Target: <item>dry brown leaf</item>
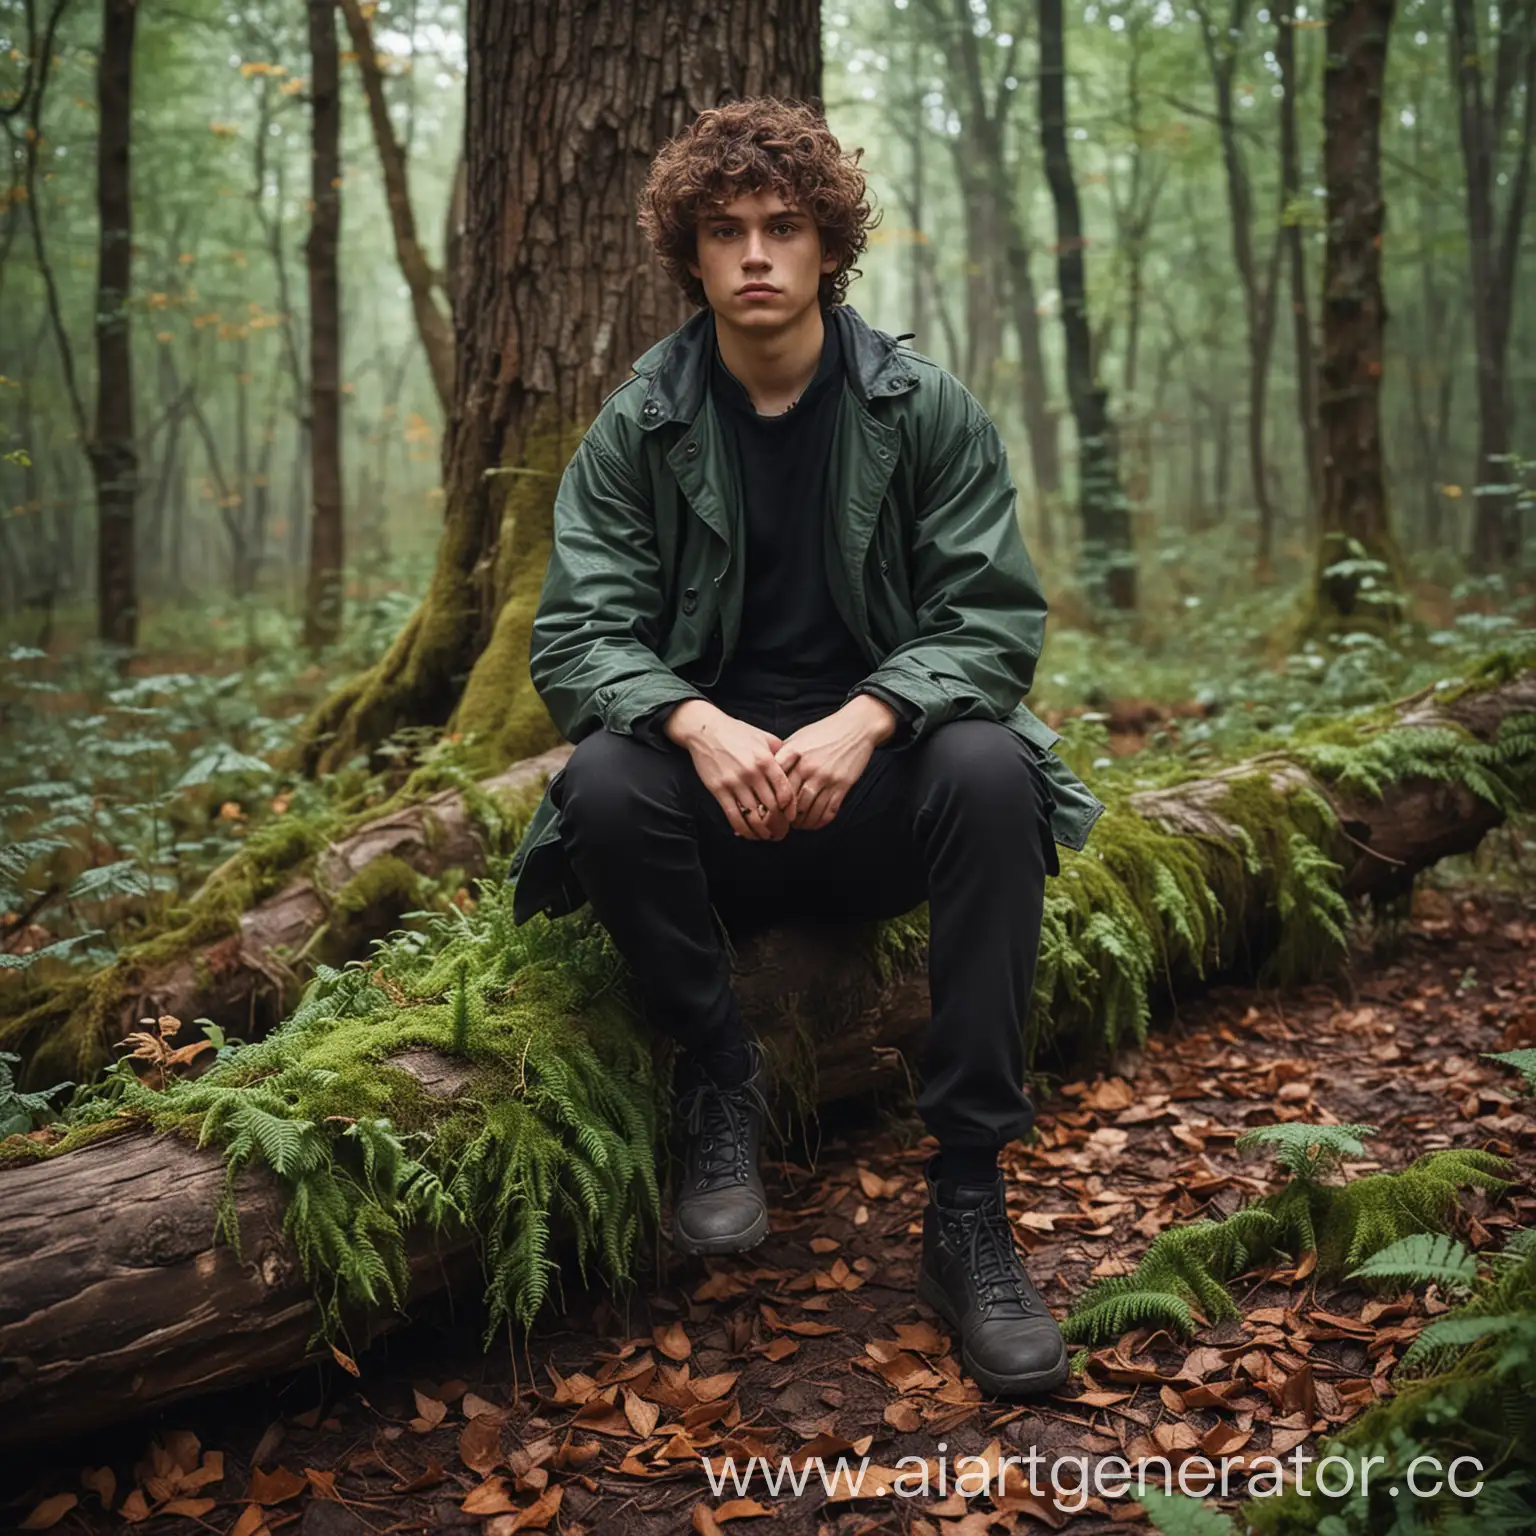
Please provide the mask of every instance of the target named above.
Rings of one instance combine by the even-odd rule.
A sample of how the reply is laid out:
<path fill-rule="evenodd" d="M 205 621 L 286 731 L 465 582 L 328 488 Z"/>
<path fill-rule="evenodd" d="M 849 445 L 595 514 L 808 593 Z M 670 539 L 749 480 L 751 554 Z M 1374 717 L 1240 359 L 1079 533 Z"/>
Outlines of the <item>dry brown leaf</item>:
<path fill-rule="evenodd" d="M 516 1532 L 527 1530 L 545 1530 L 558 1512 L 563 1495 L 563 1485 L 554 1485 L 541 1494 L 533 1503 L 508 1514 L 501 1514 L 487 1524 L 485 1536 L 515 1536 Z"/>
<path fill-rule="evenodd" d="M 257 1536 L 258 1532 L 266 1530 L 264 1510 L 258 1504 L 247 1504 L 227 1536 Z"/>
<path fill-rule="evenodd" d="M 690 1384 L 693 1396 L 699 1404 L 717 1401 L 728 1394 L 735 1387 L 740 1375 L 740 1371 L 719 1373 L 694 1379 Z"/>
<path fill-rule="evenodd" d="M 472 1418 L 461 1433 L 459 1440 L 459 1453 L 461 1461 L 470 1470 L 485 1479 L 501 1461 L 501 1419 L 493 1413 Z"/>
<path fill-rule="evenodd" d="M 179 1516 L 200 1520 L 216 1507 L 217 1499 L 206 1498 L 181 1498 L 170 1501 L 156 1510 L 156 1517 L 167 1516 Z"/>
<path fill-rule="evenodd" d="M 43 1530 L 51 1528 L 79 1503 L 78 1496 L 70 1491 L 50 1496 L 36 1505 L 22 1522 L 20 1528 L 24 1530 Z"/>
<path fill-rule="evenodd" d="M 426 1491 L 441 1484 L 445 1479 L 446 1475 L 442 1467 L 435 1457 L 429 1457 L 426 1467 L 417 1476 L 406 1481 L 393 1484 L 392 1491 L 398 1494 L 412 1494 Z"/>
<path fill-rule="evenodd" d="M 110 1466 L 83 1469 L 81 1475 L 81 1483 L 84 1488 L 97 1494 L 104 1510 L 110 1510 L 116 1493 L 116 1474 Z"/>
<path fill-rule="evenodd" d="M 809 1245 L 812 1252 L 818 1255 L 822 1255 L 835 1252 L 841 1247 L 841 1243 L 836 1239 L 825 1236 L 816 1236 L 811 1239 Z"/>
<path fill-rule="evenodd" d="M 950 1340 L 938 1331 L 932 1322 L 925 1320 L 914 1322 L 897 1324 L 895 1330 L 899 1346 L 920 1354 L 933 1355 L 944 1355 L 949 1352 Z"/>
<path fill-rule="evenodd" d="M 124 1500 L 119 1510 L 120 1516 L 130 1523 L 137 1523 L 148 1518 L 150 1514 L 150 1507 L 141 1488 L 134 1487 Z"/>
<path fill-rule="evenodd" d="M 765 1358 L 775 1363 L 797 1352 L 801 1345 L 795 1340 L 784 1337 L 774 1338 L 769 1344 L 760 1347 L 760 1351 Z"/>
<path fill-rule="evenodd" d="M 410 1422 L 409 1428 L 418 1433 L 427 1433 L 441 1424 L 447 1414 L 447 1407 L 444 1402 L 417 1389 L 413 1389 L 418 1416 Z"/>
<path fill-rule="evenodd" d="M 464 1513 L 474 1515 L 496 1515 L 516 1511 L 518 1507 L 512 1495 L 506 1478 L 498 1475 L 487 1479 L 468 1492 L 460 1506 Z"/>
<path fill-rule="evenodd" d="M 332 1349 L 333 1356 L 339 1365 L 353 1376 L 359 1378 L 361 1374 L 360 1369 L 354 1359 L 333 1344 Z"/>
<path fill-rule="evenodd" d="M 883 1417 L 885 1423 L 902 1432 L 913 1432 L 921 1427 L 921 1415 L 917 1403 L 909 1399 L 898 1398 L 887 1404 L 884 1410 Z"/>
<path fill-rule="evenodd" d="M 247 1496 L 251 1502 L 262 1505 L 275 1505 L 299 1497 L 309 1485 L 306 1479 L 280 1466 L 269 1473 L 263 1471 L 258 1467 L 253 1467 Z"/>
<path fill-rule="evenodd" d="M 753 1497 L 741 1497 L 724 1502 L 712 1512 L 717 1523 L 723 1524 L 735 1519 L 763 1517 L 769 1517 L 774 1513 Z"/>
<path fill-rule="evenodd" d="M 508 1415 L 506 1410 L 472 1392 L 465 1394 L 461 1406 L 461 1410 L 466 1419 L 472 1420 L 479 1417 L 493 1418 L 497 1423 L 504 1423 Z"/>
<path fill-rule="evenodd" d="M 679 1320 L 675 1320 L 664 1327 L 659 1325 L 653 1328 L 653 1337 L 656 1347 L 669 1358 L 676 1361 L 682 1361 L 690 1356 L 692 1349 L 691 1341 Z"/>
<path fill-rule="evenodd" d="M 660 1416 L 660 1405 L 642 1398 L 632 1391 L 626 1390 L 624 1394 L 624 1412 L 629 1424 L 642 1439 L 649 1437 L 654 1431 Z"/>

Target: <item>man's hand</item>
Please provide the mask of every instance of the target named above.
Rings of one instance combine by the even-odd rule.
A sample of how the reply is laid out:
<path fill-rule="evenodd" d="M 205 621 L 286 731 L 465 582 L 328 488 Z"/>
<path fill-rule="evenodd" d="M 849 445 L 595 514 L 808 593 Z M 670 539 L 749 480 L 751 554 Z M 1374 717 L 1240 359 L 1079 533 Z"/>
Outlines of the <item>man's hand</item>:
<path fill-rule="evenodd" d="M 894 709 L 871 694 L 857 694 L 835 713 L 795 731 L 775 754 L 779 765 L 786 772 L 794 789 L 790 820 L 802 830 L 817 830 L 834 819 L 848 792 L 866 769 L 873 750 L 893 735 L 898 724 Z"/>
<path fill-rule="evenodd" d="M 795 793 L 787 774 L 799 760 L 799 751 L 768 732 L 733 717 L 704 699 L 687 699 L 669 714 L 662 730 L 669 739 L 688 750 L 698 776 L 722 808 L 736 835 L 761 840 L 779 840 L 788 834 Z"/>

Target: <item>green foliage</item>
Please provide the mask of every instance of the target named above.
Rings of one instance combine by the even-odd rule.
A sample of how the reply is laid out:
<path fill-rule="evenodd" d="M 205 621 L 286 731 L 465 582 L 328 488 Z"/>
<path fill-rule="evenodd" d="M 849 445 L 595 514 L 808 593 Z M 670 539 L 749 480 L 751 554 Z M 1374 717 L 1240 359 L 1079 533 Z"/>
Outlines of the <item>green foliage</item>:
<path fill-rule="evenodd" d="M 72 1137 L 126 1116 L 225 1150 L 227 1174 L 216 1230 L 239 1248 L 237 1178 L 248 1167 L 265 1168 L 287 1193 L 285 1225 L 322 1310 L 316 1337 L 336 1338 L 350 1309 L 404 1305 L 408 1291 L 407 1241 L 412 1229 L 443 1228 L 472 1234 L 485 1264 L 489 1338 L 503 1321 L 531 1322 L 560 1278 L 551 1246 L 563 1233 L 573 1238 L 582 1277 L 595 1256 L 612 1284 L 624 1284 L 639 1240 L 659 1227 L 658 1134 L 665 1095 L 624 983 L 625 971 L 601 929 L 583 922 L 511 924 L 512 886 L 482 880 L 475 910 L 431 915 L 423 932 L 402 931 L 380 945 L 371 963 L 319 969 L 292 1015 L 264 1041 L 235 1048 L 203 1076 L 154 1091 L 123 1064 L 64 1116 Z M 449 1096 L 430 1094 L 399 1058 L 424 1051 L 468 1066 L 467 1079 Z M 23 1155 L 14 1141 L 0 1150 L 0 1158 Z"/>
<path fill-rule="evenodd" d="M 1536 1048 L 1523 1048 L 1506 1052 L 1482 1053 L 1486 1059 L 1498 1061 L 1515 1069 L 1522 1074 L 1527 1087 L 1536 1090 Z"/>
<path fill-rule="evenodd" d="M 1364 1157 L 1365 1149 L 1362 1138 L 1376 1134 L 1376 1127 L 1360 1124 L 1318 1125 L 1288 1122 L 1250 1129 L 1237 1138 L 1236 1148 L 1241 1154 L 1255 1149 L 1268 1150 L 1292 1178 L 1318 1181 L 1338 1171 L 1343 1159 Z"/>
<path fill-rule="evenodd" d="M 1164 1493 L 1161 1489 L 1149 1487 L 1137 1496 L 1154 1528 L 1165 1536 L 1238 1536 L 1238 1528 L 1226 1514 L 1185 1494 Z"/>
<path fill-rule="evenodd" d="M 21 1057 L 9 1052 L 0 1052 L 0 1140 L 15 1134 L 23 1134 L 34 1129 L 38 1122 L 52 1116 L 55 1109 L 50 1101 L 54 1096 L 75 1086 L 71 1082 L 60 1083 L 43 1092 L 23 1093 L 16 1090 L 11 1064 L 20 1062 Z"/>
<path fill-rule="evenodd" d="M 1470 1250 L 1458 1240 L 1443 1234 L 1416 1233 L 1395 1242 L 1380 1250 L 1349 1274 L 1348 1279 L 1364 1279 L 1396 1285 L 1417 1285 L 1435 1282 L 1445 1290 L 1470 1287 L 1477 1278 L 1476 1261 Z"/>
<path fill-rule="evenodd" d="M 1377 1278 L 1364 1263 L 1385 1249 L 1380 1278 L 1388 1278 L 1406 1264 L 1450 1273 L 1460 1244 L 1403 1245 L 1405 1237 L 1443 1231 L 1455 1211 L 1459 1190 L 1474 1184 L 1496 1194 L 1510 1187 L 1508 1162 L 1483 1151 L 1448 1149 L 1427 1153 L 1401 1172 L 1360 1177 L 1340 1185 L 1325 1183 L 1346 1159 L 1364 1153 L 1362 1137 L 1375 1132 L 1367 1125 L 1302 1125 L 1294 1122 L 1256 1128 L 1238 1138 L 1241 1150 L 1268 1149 L 1291 1176 L 1281 1189 L 1219 1221 L 1205 1220 L 1159 1232 L 1131 1275 L 1101 1279 L 1079 1298 L 1063 1325 L 1064 1336 L 1073 1343 L 1098 1344 L 1112 1340 L 1133 1326 L 1160 1326 L 1186 1335 L 1195 1331 L 1197 1314 L 1212 1323 L 1239 1316 L 1226 1285 L 1255 1262 L 1316 1252 L 1318 1273 L 1336 1278 L 1354 1265 L 1364 1278 Z"/>
<path fill-rule="evenodd" d="M 1196 1307 L 1210 1323 L 1235 1318 L 1240 1314 L 1225 1287 L 1225 1280 L 1242 1271 L 1257 1253 L 1269 1250 L 1276 1219 L 1260 1208 L 1246 1208 L 1221 1221 L 1206 1220 L 1163 1230 L 1154 1240 L 1131 1275 L 1105 1278 L 1089 1288 L 1074 1306 L 1062 1329 L 1069 1343 L 1099 1343 L 1115 1338 L 1131 1327 L 1160 1326 L 1185 1334 L 1194 1332 Z"/>

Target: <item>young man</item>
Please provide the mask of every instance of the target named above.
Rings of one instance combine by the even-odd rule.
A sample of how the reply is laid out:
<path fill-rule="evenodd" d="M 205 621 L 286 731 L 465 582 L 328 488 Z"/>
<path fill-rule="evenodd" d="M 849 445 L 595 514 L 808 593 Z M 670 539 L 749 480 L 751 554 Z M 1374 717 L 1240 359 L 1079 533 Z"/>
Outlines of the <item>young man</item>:
<path fill-rule="evenodd" d="M 843 299 L 869 220 L 862 175 L 812 108 L 764 97 L 708 111 L 656 158 L 639 214 L 663 264 L 701 311 L 635 362 L 635 376 L 609 396 L 562 478 L 555 510 L 555 544 L 531 638 L 531 678 L 575 752 L 554 779 L 514 860 L 516 918 L 567 913 L 587 899 L 633 970 L 653 1023 L 678 1041 L 687 1171 L 673 1210 L 673 1244 L 689 1253 L 739 1252 L 766 1235 L 769 1215 L 757 1163 L 764 1105 L 762 1050 L 745 1032 L 715 914 L 730 933 L 776 920 L 851 921 L 905 913 L 929 900 L 932 1021 L 921 1050 L 919 1113 L 941 1148 L 929 1163 L 919 1295 L 960 1332 L 964 1367 L 992 1393 L 1050 1389 L 1068 1370 L 1060 1332 L 1024 1270 L 1005 1211 L 999 1148 L 1032 1128 L 1023 1045 L 1048 873 L 1057 873 L 1056 841 L 1080 849 L 1103 806 L 1048 748 L 1059 738 L 1023 705 L 1043 639 L 1045 603 L 1016 521 L 1016 493 L 995 426 L 953 375 L 868 325 Z"/>

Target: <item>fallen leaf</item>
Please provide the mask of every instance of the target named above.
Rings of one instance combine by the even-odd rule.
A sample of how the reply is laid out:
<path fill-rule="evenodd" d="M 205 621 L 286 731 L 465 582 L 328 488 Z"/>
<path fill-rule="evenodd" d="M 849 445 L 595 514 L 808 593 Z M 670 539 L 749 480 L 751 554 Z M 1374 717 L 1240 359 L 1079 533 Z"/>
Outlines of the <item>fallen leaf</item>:
<path fill-rule="evenodd" d="M 227 1536 L 257 1536 L 258 1532 L 266 1530 L 264 1510 L 258 1504 L 247 1504 Z"/>
<path fill-rule="evenodd" d="M 247 1496 L 251 1502 L 262 1505 L 279 1504 L 298 1497 L 310 1486 L 306 1479 L 280 1466 L 269 1473 L 264 1472 L 258 1467 L 253 1467 Z"/>
<path fill-rule="evenodd" d="M 212 1498 L 183 1498 L 170 1501 L 155 1511 L 157 1518 L 163 1516 L 181 1516 L 194 1519 L 201 1519 L 216 1507 L 217 1501 Z"/>
<path fill-rule="evenodd" d="M 518 1510 L 518 1506 L 512 1497 L 505 1477 L 495 1476 L 476 1486 L 465 1497 L 460 1507 L 464 1513 L 474 1515 L 497 1515 Z"/>
<path fill-rule="evenodd" d="M 77 1495 L 71 1492 L 53 1495 L 39 1503 L 22 1522 L 20 1528 L 24 1530 L 42 1530 L 51 1528 L 79 1503 Z"/>
<path fill-rule="evenodd" d="M 499 1418 L 493 1415 L 473 1417 L 460 1434 L 459 1443 L 460 1459 L 467 1468 L 484 1478 L 501 1462 L 500 1432 L 502 1427 Z"/>
<path fill-rule="evenodd" d="M 653 1328 L 653 1338 L 657 1348 L 670 1359 L 681 1361 L 689 1358 L 692 1348 L 691 1341 L 679 1321 L 675 1320 L 665 1327 L 658 1325 Z"/>
<path fill-rule="evenodd" d="M 84 1469 L 81 1474 L 81 1484 L 88 1490 L 96 1493 L 104 1509 L 110 1511 L 116 1490 L 116 1474 L 110 1466 Z"/>
<path fill-rule="evenodd" d="M 624 1412 L 629 1424 L 642 1439 L 649 1437 L 654 1431 L 660 1415 L 660 1408 L 658 1404 L 645 1400 L 632 1391 L 626 1390 L 624 1394 Z"/>

